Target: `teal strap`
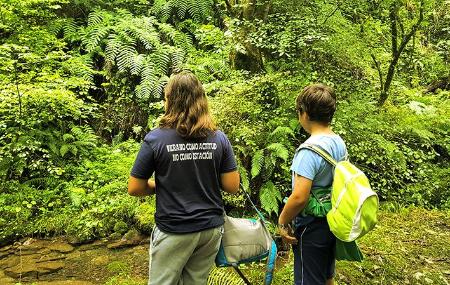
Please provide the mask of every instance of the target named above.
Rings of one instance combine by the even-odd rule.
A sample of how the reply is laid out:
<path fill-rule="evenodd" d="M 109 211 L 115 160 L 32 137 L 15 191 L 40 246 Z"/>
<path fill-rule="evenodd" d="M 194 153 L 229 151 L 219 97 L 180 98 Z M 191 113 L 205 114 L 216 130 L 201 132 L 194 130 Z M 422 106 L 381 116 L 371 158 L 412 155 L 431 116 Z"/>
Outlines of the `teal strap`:
<path fill-rule="evenodd" d="M 263 215 L 262 214 L 255 205 L 251 199 L 249 195 L 245 190 L 245 189 L 242 184 L 241 182 L 240 185 L 242 189 L 245 194 L 247 199 L 251 204 L 253 208 L 254 208 L 257 213 L 257 214 L 259 217 L 263 222 L 264 223 L 266 223 L 266 221 Z"/>

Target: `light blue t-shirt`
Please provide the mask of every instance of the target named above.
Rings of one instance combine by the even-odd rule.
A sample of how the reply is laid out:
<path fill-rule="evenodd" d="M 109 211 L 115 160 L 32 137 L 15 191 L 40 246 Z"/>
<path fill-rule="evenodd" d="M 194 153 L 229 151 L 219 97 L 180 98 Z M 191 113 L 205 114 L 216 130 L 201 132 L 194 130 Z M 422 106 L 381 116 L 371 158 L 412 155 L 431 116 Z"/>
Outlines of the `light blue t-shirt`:
<path fill-rule="evenodd" d="M 311 150 L 307 149 L 298 149 L 295 153 L 291 168 L 292 174 L 292 189 L 293 187 L 295 173 L 313 181 L 312 188 L 317 188 L 331 186 L 333 179 L 333 166 L 323 159 L 322 157 Z M 314 135 L 307 139 L 304 143 L 318 146 L 329 153 L 336 161 L 341 161 L 347 159 L 347 151 L 345 143 L 339 135 L 333 134 L 328 135 Z M 296 226 L 304 225 L 310 223 L 313 219 L 313 217 L 301 217 L 297 217 L 295 222 Z"/>

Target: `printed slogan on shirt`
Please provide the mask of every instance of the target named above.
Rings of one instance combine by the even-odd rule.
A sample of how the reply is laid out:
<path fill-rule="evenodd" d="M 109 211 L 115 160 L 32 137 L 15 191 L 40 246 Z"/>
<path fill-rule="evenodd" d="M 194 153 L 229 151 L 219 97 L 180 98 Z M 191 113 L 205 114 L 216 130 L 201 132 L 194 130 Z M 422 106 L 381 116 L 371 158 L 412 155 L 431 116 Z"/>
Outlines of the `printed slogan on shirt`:
<path fill-rule="evenodd" d="M 217 149 L 217 143 L 183 143 L 181 144 L 171 144 L 166 146 L 167 153 L 172 153 L 172 161 L 174 162 L 178 161 L 195 160 L 213 160 L 213 150 Z"/>

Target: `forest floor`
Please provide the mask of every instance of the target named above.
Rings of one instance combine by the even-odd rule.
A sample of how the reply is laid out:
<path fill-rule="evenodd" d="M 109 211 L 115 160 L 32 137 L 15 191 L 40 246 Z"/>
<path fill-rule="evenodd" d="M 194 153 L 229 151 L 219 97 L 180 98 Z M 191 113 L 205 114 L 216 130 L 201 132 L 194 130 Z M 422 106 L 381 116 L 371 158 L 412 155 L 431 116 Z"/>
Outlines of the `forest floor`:
<path fill-rule="evenodd" d="M 361 239 L 359 243 L 365 257 L 362 263 L 337 262 L 337 284 L 435 284 L 450 285 L 450 212 L 432 211 L 415 208 L 399 209 L 396 213 L 381 211 L 379 218 L 379 223 L 374 231 Z M 28 238 L 9 246 L 0 248 L 0 284 L 73 285 L 112 284 L 135 285 L 146 285 L 148 262 L 148 238 L 144 238 L 130 246 L 123 247 L 114 245 L 112 241 L 100 240 L 93 243 L 81 245 L 71 245 L 62 238 L 55 238 L 48 240 Z M 273 285 L 292 284 L 292 254 L 285 254 L 279 257 Z M 221 285 L 244 284 L 235 272 L 229 269 L 213 269 L 208 284 Z M 243 271 L 253 284 L 263 284 L 264 264 L 257 264 L 250 266 L 244 266 Z"/>

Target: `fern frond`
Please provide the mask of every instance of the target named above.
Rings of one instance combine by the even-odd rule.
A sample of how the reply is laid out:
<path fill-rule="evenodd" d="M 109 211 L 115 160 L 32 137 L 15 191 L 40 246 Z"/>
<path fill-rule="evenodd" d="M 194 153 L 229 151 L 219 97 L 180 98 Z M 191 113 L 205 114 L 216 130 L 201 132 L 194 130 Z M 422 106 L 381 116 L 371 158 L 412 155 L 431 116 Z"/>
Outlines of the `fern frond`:
<path fill-rule="evenodd" d="M 176 48 L 172 53 L 171 55 L 172 69 L 181 69 L 185 61 L 185 56 L 186 56 L 185 52 L 181 49 L 180 48 Z"/>
<path fill-rule="evenodd" d="M 133 15 L 129 10 L 123 9 L 116 9 L 115 12 L 119 15 L 117 15 L 119 19 L 129 19 L 133 17 Z"/>
<path fill-rule="evenodd" d="M 28 185 L 32 185 L 32 186 L 45 188 L 51 186 L 49 185 L 53 185 L 58 184 L 58 179 L 56 179 L 52 177 L 40 177 L 36 178 L 33 178 L 26 181 L 21 184 Z"/>
<path fill-rule="evenodd" d="M 70 145 L 69 149 L 71 153 L 75 156 L 76 156 L 78 152 L 78 148 L 74 145 Z"/>
<path fill-rule="evenodd" d="M 212 15 L 212 8 L 214 4 L 214 0 L 168 0 L 166 1 L 156 0 L 152 9 L 153 14 L 158 16 L 162 22 L 166 22 L 171 16 L 177 16 L 179 20 L 184 20 L 190 18 L 197 22 L 203 22 L 208 16 Z"/>
<path fill-rule="evenodd" d="M 66 144 L 62 145 L 60 148 L 60 152 L 59 150 L 61 157 L 64 157 L 66 155 L 70 148 L 70 145 Z"/>
<path fill-rule="evenodd" d="M 189 13 L 193 20 L 199 22 L 203 22 L 207 17 L 208 16 L 212 14 L 212 9 L 213 1 L 207 0 L 204 0 L 200 1 L 192 1 L 190 6 L 189 9 Z"/>
<path fill-rule="evenodd" d="M 186 52 L 192 45 L 192 40 L 183 33 L 177 31 L 174 27 L 169 24 L 165 23 L 160 23 L 159 22 L 158 27 L 163 36 L 165 41 L 174 46 L 183 48 Z"/>
<path fill-rule="evenodd" d="M 281 193 L 276 187 L 272 181 L 268 181 L 261 187 L 259 195 L 261 204 L 261 207 L 270 215 L 272 213 L 278 214 L 279 207 L 278 202 L 282 200 Z"/>
<path fill-rule="evenodd" d="M 122 45 L 121 41 L 120 40 L 116 34 L 110 34 L 107 41 L 105 51 L 105 59 L 111 63 L 114 63 Z"/>
<path fill-rule="evenodd" d="M 284 161 L 288 161 L 287 160 L 289 156 L 289 152 L 288 150 L 283 144 L 279 143 L 272 143 L 265 148 L 270 151 L 272 156 L 280 158 Z"/>
<path fill-rule="evenodd" d="M 238 168 L 240 175 L 241 183 L 244 191 L 249 192 L 251 192 L 250 191 L 249 187 L 250 183 L 248 175 L 248 171 L 242 166 L 240 160 L 238 163 Z"/>
<path fill-rule="evenodd" d="M 264 165 L 264 150 L 259 150 L 255 152 L 252 158 L 251 174 L 252 178 L 254 178 L 259 175 Z"/>
<path fill-rule="evenodd" d="M 98 11 L 91 12 L 88 16 L 88 26 L 94 26 L 99 24 L 103 22 L 104 16 L 104 12 L 100 10 L 96 10 Z"/>
<path fill-rule="evenodd" d="M 268 139 L 270 141 L 278 141 L 282 138 L 286 137 L 287 136 L 291 136 L 291 137 L 295 136 L 294 131 L 289 127 L 282 126 L 278 126 L 276 129 L 269 134 Z"/>
<path fill-rule="evenodd" d="M 78 33 L 79 27 L 74 19 L 70 18 L 67 18 L 66 21 L 63 26 L 64 38 L 74 39 L 74 38 L 78 37 Z"/>
<path fill-rule="evenodd" d="M 264 157 L 264 166 L 265 166 L 262 173 L 264 180 L 268 180 L 271 178 L 276 165 L 276 158 L 271 155 L 267 155 L 265 156 Z"/>
<path fill-rule="evenodd" d="M 119 72 L 124 72 L 131 67 L 132 64 L 136 55 L 136 51 L 134 47 L 129 45 L 122 45 L 119 52 L 117 56 L 117 66 L 119 70 Z"/>
<path fill-rule="evenodd" d="M 96 27 L 91 30 L 84 36 L 83 43 L 86 47 L 87 53 L 91 52 L 100 46 L 101 41 L 105 39 L 109 34 L 109 27 L 105 26 L 107 27 Z"/>
<path fill-rule="evenodd" d="M 150 84 L 155 83 L 158 79 L 157 73 L 152 62 L 144 61 L 141 73 L 141 82 L 147 82 Z"/>
<path fill-rule="evenodd" d="M 163 76 L 159 78 L 154 87 L 151 93 L 152 97 L 155 98 L 160 98 L 163 96 L 164 88 L 166 85 L 169 79 L 166 75 L 163 75 Z"/>
<path fill-rule="evenodd" d="M 75 139 L 73 135 L 68 133 L 67 133 L 63 135 L 63 141 L 67 142 L 68 141 L 73 141 Z"/>
<path fill-rule="evenodd" d="M 157 49 L 160 45 L 160 40 L 159 35 L 154 25 L 153 19 L 147 17 L 143 17 L 145 18 L 134 19 L 131 26 L 130 23 L 126 23 L 126 30 L 135 40 L 140 42 L 144 46 L 146 50 L 150 50 Z"/>
<path fill-rule="evenodd" d="M 144 57 L 144 55 L 140 54 L 136 55 L 135 55 L 132 62 L 130 67 L 130 71 L 132 75 L 140 75 L 143 67 Z"/>
<path fill-rule="evenodd" d="M 154 63 L 155 72 L 159 74 L 166 74 L 170 66 L 171 58 L 170 50 L 171 48 L 170 46 L 164 45 L 149 56 L 149 60 Z"/>

